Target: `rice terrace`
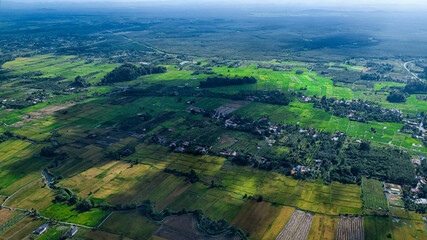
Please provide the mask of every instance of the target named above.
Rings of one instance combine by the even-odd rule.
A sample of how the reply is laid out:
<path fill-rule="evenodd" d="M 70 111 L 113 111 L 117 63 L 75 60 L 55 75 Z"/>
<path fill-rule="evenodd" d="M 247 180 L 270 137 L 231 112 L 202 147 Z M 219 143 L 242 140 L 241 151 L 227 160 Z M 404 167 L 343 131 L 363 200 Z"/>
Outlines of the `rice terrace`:
<path fill-rule="evenodd" d="M 60 4 L 50 1 L 13 0 L 0 4 L 0 239 L 23 239 L 58 240 L 62 239 L 239 240 L 288 240 L 325 239 L 344 240 L 427 239 L 427 137 L 425 127 L 427 120 L 427 53 L 425 21 L 426 4 L 414 0 L 404 4 L 393 0 L 386 5 L 377 1 L 339 3 L 328 0 L 321 4 L 303 0 L 300 5 L 289 1 L 266 3 L 259 1 L 213 2 L 173 1 L 65 1 Z"/>

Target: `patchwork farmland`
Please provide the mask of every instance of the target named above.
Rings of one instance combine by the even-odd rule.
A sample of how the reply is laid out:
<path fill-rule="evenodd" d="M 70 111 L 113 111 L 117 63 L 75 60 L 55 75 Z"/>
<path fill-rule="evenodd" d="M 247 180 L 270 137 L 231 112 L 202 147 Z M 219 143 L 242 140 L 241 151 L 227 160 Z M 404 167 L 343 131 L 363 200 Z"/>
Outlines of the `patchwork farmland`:
<path fill-rule="evenodd" d="M 392 104 L 386 100 L 390 89 L 403 89 L 407 84 L 387 81 L 364 84 L 336 83 L 336 79 L 314 70 L 311 63 L 277 61 L 241 61 L 236 66 L 202 58 L 199 65 L 172 57 L 168 61 L 158 60 L 158 66 L 165 66 L 165 72 L 138 76 L 131 80 L 107 84 L 102 82 L 105 75 L 125 65 L 110 60 L 69 55 L 44 54 L 15 58 L 2 66 L 5 80 L 0 87 L 2 101 L 0 135 L 0 239 L 21 239 L 35 237 L 31 232 L 46 222 L 50 224 L 45 234 L 37 239 L 57 239 L 66 234 L 71 226 L 79 226 L 78 239 L 292 239 L 427 239 L 424 226 L 427 215 L 418 209 L 405 209 L 409 203 L 402 196 L 412 176 L 405 178 L 399 175 L 400 171 L 420 176 L 417 180 L 422 184 L 423 165 L 410 162 L 421 158 L 427 151 L 422 139 L 405 130 L 405 126 L 419 127 L 427 107 L 420 94 L 408 95 L 406 103 Z M 333 101 L 360 100 L 374 101 L 380 107 L 401 110 L 404 121 L 356 121 L 319 107 L 305 97 L 320 99 L 337 98 Z M 214 76 L 223 78 L 254 77 L 257 83 L 201 89 L 200 82 Z M 359 72 L 365 68 L 356 64 L 332 63 L 326 70 Z M 389 151 L 399 165 L 390 167 L 390 158 L 375 156 L 377 151 Z M 398 187 L 399 194 L 385 195 L 384 190 Z M 139 62 L 131 65 L 140 68 L 147 65 Z M 271 64 L 280 65 L 282 69 L 276 70 Z M 83 79 L 82 86 L 78 84 L 79 76 Z M 23 106 L 16 107 L 14 102 L 20 102 Z M 378 167 L 375 172 L 369 167 Z M 39 91 L 41 85 L 46 91 Z"/>

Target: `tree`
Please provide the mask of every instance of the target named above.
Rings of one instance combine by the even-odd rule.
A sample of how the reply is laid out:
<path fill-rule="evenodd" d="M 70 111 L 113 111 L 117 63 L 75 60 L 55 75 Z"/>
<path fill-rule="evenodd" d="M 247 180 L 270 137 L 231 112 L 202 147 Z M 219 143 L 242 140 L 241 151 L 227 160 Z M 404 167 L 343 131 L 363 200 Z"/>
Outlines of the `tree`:
<path fill-rule="evenodd" d="M 369 151 L 370 149 L 370 143 L 367 141 L 362 141 L 362 143 L 360 145 L 359 149 L 363 151 Z"/>
<path fill-rule="evenodd" d="M 160 73 L 164 73 L 168 70 L 164 67 L 160 66 L 142 66 L 138 67 L 138 66 L 132 64 L 126 63 L 116 68 L 105 76 L 101 81 L 101 83 L 106 84 L 111 83 L 128 81 L 135 80 L 137 77 L 145 75 Z"/>
<path fill-rule="evenodd" d="M 406 98 L 405 97 L 402 93 L 394 91 L 395 92 L 391 92 L 389 96 L 387 96 L 387 101 L 394 103 L 399 103 L 406 102 Z"/>
<path fill-rule="evenodd" d="M 81 76 L 77 76 L 74 80 L 75 81 L 71 82 L 69 86 L 72 87 L 77 88 L 81 88 L 85 87 L 86 83 L 85 81 Z"/>
<path fill-rule="evenodd" d="M 46 157 L 52 157 L 56 156 L 55 149 L 56 148 L 50 147 L 43 147 L 40 153 L 41 156 Z"/>
<path fill-rule="evenodd" d="M 188 177 L 188 179 L 191 183 L 195 183 L 195 182 L 199 181 L 199 177 L 193 169 L 192 169 L 188 175 L 187 179 Z"/>
<path fill-rule="evenodd" d="M 83 199 L 77 203 L 76 208 L 78 210 L 82 212 L 90 210 L 93 206 L 91 202 L 87 199 Z"/>

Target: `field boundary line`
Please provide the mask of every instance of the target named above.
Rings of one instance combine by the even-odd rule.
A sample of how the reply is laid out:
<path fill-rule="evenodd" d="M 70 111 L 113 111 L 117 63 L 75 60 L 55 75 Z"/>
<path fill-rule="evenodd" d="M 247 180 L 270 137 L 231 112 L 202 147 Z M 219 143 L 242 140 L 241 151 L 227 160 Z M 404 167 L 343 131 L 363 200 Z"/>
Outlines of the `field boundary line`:
<path fill-rule="evenodd" d="M 411 70 L 407 67 L 407 63 L 408 64 L 415 61 L 416 60 L 412 60 L 412 61 L 405 62 L 403 65 L 406 70 L 413 76 L 418 80 L 424 82 L 424 81 L 417 76 L 417 75 L 410 71 Z"/>
<path fill-rule="evenodd" d="M 22 228 L 15 232 L 9 237 L 6 239 L 10 239 L 18 233 L 22 231 L 25 227 L 29 225 L 31 222 L 29 222 L 22 227 Z M 21 220 L 19 221 L 23 221 L 26 217 L 27 219 L 27 216 L 25 217 Z M 11 229 L 10 227 L 7 231 Z"/>
<path fill-rule="evenodd" d="M 6 198 L 1 205 L 1 207 L 6 207 L 5 204 L 7 201 L 8 200 L 23 189 L 34 183 L 39 180 L 43 178 L 41 177 L 27 184 L 20 188 L 11 195 Z"/>
<path fill-rule="evenodd" d="M 103 223 L 114 213 L 116 212 L 114 211 L 112 212 L 104 218 L 100 224 L 98 224 L 97 228 L 100 228 Z"/>

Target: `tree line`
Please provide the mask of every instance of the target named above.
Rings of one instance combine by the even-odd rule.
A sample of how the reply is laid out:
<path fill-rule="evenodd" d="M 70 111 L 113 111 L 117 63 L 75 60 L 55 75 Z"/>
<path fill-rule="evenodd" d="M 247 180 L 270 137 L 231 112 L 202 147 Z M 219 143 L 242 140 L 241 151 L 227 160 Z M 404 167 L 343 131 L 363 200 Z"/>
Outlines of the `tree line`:
<path fill-rule="evenodd" d="M 108 84 L 118 82 L 132 81 L 141 76 L 152 74 L 164 73 L 168 70 L 165 67 L 161 66 L 145 65 L 141 66 L 137 66 L 133 64 L 131 64 L 127 63 L 117 67 L 109 73 L 101 80 L 101 84 Z"/>

